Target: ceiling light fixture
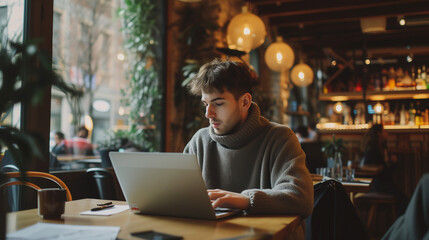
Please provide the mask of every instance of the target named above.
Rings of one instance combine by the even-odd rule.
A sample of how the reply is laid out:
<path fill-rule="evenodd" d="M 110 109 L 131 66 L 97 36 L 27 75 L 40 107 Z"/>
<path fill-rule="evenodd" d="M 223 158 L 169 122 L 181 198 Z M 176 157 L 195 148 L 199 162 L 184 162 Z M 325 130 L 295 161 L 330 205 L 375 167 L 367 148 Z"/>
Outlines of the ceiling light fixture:
<path fill-rule="evenodd" d="M 246 6 L 243 6 L 241 13 L 233 17 L 227 28 L 227 41 L 229 49 L 234 49 L 247 52 L 247 53 L 263 44 L 266 35 L 266 31 L 264 22 L 257 16 L 249 12 Z"/>
<path fill-rule="evenodd" d="M 398 18 L 398 22 L 401 26 L 405 26 L 406 25 L 406 21 L 404 17 L 400 17 Z"/>
<path fill-rule="evenodd" d="M 312 69 L 311 68 L 311 67 L 306 64 L 302 63 L 301 63 L 294 66 L 291 72 L 291 77 L 292 81 L 296 86 L 301 87 L 305 87 L 311 84 L 313 81 L 314 74 Z"/>
<path fill-rule="evenodd" d="M 284 43 L 282 37 L 281 38 L 280 36 L 276 38 L 276 42 L 269 45 L 265 53 L 265 61 L 267 65 L 270 69 L 274 71 L 281 72 L 287 70 L 291 68 L 294 62 L 295 57 L 294 53 L 292 49 L 288 44 Z"/>

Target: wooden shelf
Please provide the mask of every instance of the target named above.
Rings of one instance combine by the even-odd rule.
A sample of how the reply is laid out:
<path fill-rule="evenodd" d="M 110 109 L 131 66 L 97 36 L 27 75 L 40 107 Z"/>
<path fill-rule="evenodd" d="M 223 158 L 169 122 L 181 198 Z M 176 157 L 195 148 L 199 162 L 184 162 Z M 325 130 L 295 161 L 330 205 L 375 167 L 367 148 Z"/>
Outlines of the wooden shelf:
<path fill-rule="evenodd" d="M 286 111 L 286 114 L 290 115 L 299 116 L 310 116 L 310 113 L 309 112 L 301 111 Z"/>
<path fill-rule="evenodd" d="M 350 133 L 365 132 L 371 127 L 367 124 L 357 125 L 345 125 L 333 123 L 327 123 L 323 124 L 318 124 L 317 126 L 320 134 L 333 133 Z M 418 133 L 429 132 L 429 125 L 384 125 L 384 127 L 387 132 L 398 133 L 407 133 L 414 132 Z"/>
<path fill-rule="evenodd" d="M 367 100 L 378 101 L 388 100 L 409 99 L 429 99 L 429 90 L 399 90 L 397 91 L 368 91 L 366 95 Z M 363 92 L 335 92 L 337 93 L 319 94 L 319 100 L 324 101 L 340 101 L 359 100 L 363 100 Z"/>

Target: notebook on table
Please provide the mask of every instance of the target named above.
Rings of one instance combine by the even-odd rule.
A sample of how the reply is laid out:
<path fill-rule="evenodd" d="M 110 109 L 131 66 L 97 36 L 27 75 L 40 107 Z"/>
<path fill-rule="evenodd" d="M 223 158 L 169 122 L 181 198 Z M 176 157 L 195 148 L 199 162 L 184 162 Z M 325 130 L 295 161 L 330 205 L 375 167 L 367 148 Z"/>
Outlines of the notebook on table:
<path fill-rule="evenodd" d="M 217 219 L 233 215 L 241 212 L 241 211 L 221 209 L 215 212 L 211 204 L 203 178 L 195 155 L 179 153 L 158 153 L 136 152 L 110 152 L 109 154 L 120 185 L 127 202 L 131 210 L 136 213 L 195 218 L 208 219 Z"/>

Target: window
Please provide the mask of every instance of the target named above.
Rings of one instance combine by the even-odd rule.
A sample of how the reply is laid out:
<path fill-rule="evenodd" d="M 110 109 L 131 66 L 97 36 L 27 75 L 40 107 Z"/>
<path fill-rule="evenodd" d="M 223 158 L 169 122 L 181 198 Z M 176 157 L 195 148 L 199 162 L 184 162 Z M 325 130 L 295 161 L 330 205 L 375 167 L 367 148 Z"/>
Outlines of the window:
<path fill-rule="evenodd" d="M 113 5 L 113 1 L 99 0 L 85 1 L 71 0 L 55 0 L 54 4 L 53 35 L 53 53 L 56 65 L 63 78 L 83 90 L 84 94 L 81 98 L 70 99 L 59 91 L 52 90 L 51 111 L 51 136 L 52 148 L 54 144 L 53 138 L 54 132 L 61 131 L 65 136 L 66 145 L 76 139 L 79 127 L 84 126 L 90 131 L 87 140 L 92 146 L 94 156 L 76 156 L 76 151 L 69 149 L 66 154 L 73 155 L 76 160 L 88 158 L 99 158 L 97 145 L 104 140 L 108 129 L 118 129 L 118 123 L 123 123 L 123 117 L 119 113 L 121 95 L 120 89 L 127 85 L 124 64 L 116 58 L 117 54 L 122 52 L 123 34 L 120 29 L 121 25 L 120 20 L 114 13 L 119 4 Z M 90 166 L 87 164 L 77 164 L 63 161 L 61 169 L 80 169 Z M 60 162 L 63 157 L 57 156 Z"/>
<path fill-rule="evenodd" d="M 61 36 L 61 31 L 60 29 L 61 25 L 62 17 L 61 13 L 55 11 L 53 17 L 53 44 L 54 48 L 53 49 L 53 65 L 55 68 L 59 68 L 58 64 L 62 61 L 58 60 L 62 58 L 62 54 L 61 50 L 63 49 L 62 45 Z"/>
<path fill-rule="evenodd" d="M 24 15 L 24 1 L 10 1 L 0 0 L 0 48 L 10 49 L 9 42 L 23 42 Z M 16 104 L 13 108 L 1 114 L 1 120 L 0 125 L 11 125 L 15 127 L 20 128 L 21 122 L 21 104 Z M 0 81 L 2 81 L 1 74 L 0 76 Z"/>
<path fill-rule="evenodd" d="M 109 64 L 110 54 L 110 38 L 108 34 L 104 33 L 103 32 L 102 42 L 102 46 L 100 50 L 101 57 L 100 60 L 101 61 L 100 63 L 102 71 L 106 73 L 108 75 Z M 114 56 L 111 57 L 114 58 Z"/>

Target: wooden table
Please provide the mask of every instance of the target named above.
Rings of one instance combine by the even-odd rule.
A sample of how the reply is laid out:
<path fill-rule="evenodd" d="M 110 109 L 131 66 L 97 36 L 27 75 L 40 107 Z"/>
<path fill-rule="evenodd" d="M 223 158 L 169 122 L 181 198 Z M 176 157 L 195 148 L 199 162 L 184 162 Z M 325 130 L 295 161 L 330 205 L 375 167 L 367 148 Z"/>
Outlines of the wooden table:
<path fill-rule="evenodd" d="M 383 167 L 379 165 L 366 165 L 362 166 L 359 166 L 359 167 L 355 169 L 355 176 L 360 177 L 372 177 L 372 178 L 376 176 L 382 171 Z"/>
<path fill-rule="evenodd" d="M 57 157 L 58 161 L 68 162 L 69 161 L 85 160 L 96 159 L 100 159 L 100 156 L 93 156 L 75 155 L 58 155 Z"/>
<path fill-rule="evenodd" d="M 356 182 L 350 182 L 342 181 L 341 184 L 343 185 L 344 189 L 350 196 L 351 201 L 353 202 L 356 193 L 365 193 L 369 192 L 370 188 L 370 183 L 372 179 L 370 178 L 355 178 Z M 318 180 L 314 179 L 313 181 L 313 185 L 317 184 L 318 183 L 322 181 L 318 179 L 316 179 Z M 360 181 L 362 182 L 357 182 Z"/>
<path fill-rule="evenodd" d="M 371 179 L 367 178 L 357 178 L 354 180 L 358 181 L 362 181 L 360 182 L 342 182 L 342 184 L 346 192 L 351 193 L 365 193 L 369 192 L 370 188 L 369 186 L 371 181 Z"/>
<path fill-rule="evenodd" d="M 185 218 L 156 216 L 136 214 L 132 213 L 128 210 L 111 216 L 83 216 L 78 213 L 87 210 L 106 200 L 88 199 L 66 202 L 66 210 L 61 220 L 43 220 L 37 214 L 37 209 L 26 210 L 7 214 L 7 232 L 10 233 L 39 222 L 77 225 L 106 226 L 120 226 L 119 239 L 142 239 L 130 236 L 130 233 L 148 230 L 158 231 L 164 233 L 182 236 L 186 239 L 220 239 L 237 237 L 242 236 L 263 236 L 270 235 L 272 239 L 286 239 L 298 229 L 301 229 L 302 219 L 298 216 L 287 216 L 283 215 L 271 216 L 262 215 L 260 216 L 238 216 L 220 220 L 205 220 Z M 126 202 L 120 201 L 113 201 L 114 204 L 126 204 Z"/>

